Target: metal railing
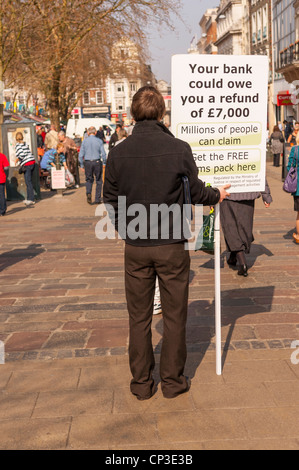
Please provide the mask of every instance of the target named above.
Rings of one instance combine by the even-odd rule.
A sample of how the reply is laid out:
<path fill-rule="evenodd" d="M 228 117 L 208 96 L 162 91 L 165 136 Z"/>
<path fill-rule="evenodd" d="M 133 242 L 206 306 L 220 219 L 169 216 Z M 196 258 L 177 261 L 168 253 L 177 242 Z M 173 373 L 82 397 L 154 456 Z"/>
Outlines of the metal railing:
<path fill-rule="evenodd" d="M 296 61 L 299 61 L 299 41 L 296 41 L 296 43 L 290 45 L 279 53 L 279 68 L 282 68 L 292 64 Z"/>

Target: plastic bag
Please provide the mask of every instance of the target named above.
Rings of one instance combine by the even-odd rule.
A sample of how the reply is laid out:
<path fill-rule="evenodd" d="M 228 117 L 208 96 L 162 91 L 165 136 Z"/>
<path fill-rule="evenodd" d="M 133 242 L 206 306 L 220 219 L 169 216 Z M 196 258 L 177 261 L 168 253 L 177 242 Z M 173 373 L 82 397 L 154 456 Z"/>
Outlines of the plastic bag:
<path fill-rule="evenodd" d="M 75 182 L 74 176 L 72 174 L 68 169 L 66 169 L 65 174 L 65 178 L 66 186 L 72 186 Z"/>
<path fill-rule="evenodd" d="M 209 253 L 214 254 L 214 225 L 215 219 L 214 208 L 209 215 L 203 217 L 203 225 L 199 233 L 196 243 L 195 248 L 195 252 L 200 250 Z"/>

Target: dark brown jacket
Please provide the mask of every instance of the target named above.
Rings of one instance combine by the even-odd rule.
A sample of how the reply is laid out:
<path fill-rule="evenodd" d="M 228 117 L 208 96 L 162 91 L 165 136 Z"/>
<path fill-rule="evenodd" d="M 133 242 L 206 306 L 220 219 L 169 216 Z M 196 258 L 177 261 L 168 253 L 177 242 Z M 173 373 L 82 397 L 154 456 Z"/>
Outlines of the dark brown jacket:
<path fill-rule="evenodd" d="M 132 135 L 116 146 L 110 152 L 106 167 L 104 190 L 104 203 L 113 206 L 116 215 L 115 224 L 117 229 L 121 220 L 125 220 L 126 228 L 139 215 L 124 217 L 118 210 L 118 196 L 126 196 L 126 210 L 134 204 L 140 204 L 145 208 L 147 216 L 146 220 L 140 216 L 141 223 L 145 225 L 146 236 L 135 239 L 128 234 L 124 237 L 127 243 L 138 246 L 154 246 L 179 242 L 187 240 L 182 230 L 177 234 L 177 223 L 169 216 L 169 236 L 166 238 L 161 235 L 161 223 L 158 229 L 158 237 L 152 238 L 150 232 L 150 211 L 152 206 L 166 204 L 168 208 L 175 204 L 179 204 L 181 224 L 183 228 L 184 215 L 183 211 L 184 195 L 182 177 L 187 176 L 189 180 L 192 204 L 214 205 L 218 203 L 220 198 L 219 190 L 206 186 L 198 177 L 198 171 L 189 144 L 174 137 L 163 124 L 156 121 L 143 121 L 136 123 Z"/>

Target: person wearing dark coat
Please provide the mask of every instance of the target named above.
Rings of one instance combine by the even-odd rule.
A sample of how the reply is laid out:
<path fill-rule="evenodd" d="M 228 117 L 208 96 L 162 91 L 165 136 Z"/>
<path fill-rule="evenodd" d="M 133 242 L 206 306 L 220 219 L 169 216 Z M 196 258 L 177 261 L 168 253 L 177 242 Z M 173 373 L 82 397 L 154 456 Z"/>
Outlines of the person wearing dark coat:
<path fill-rule="evenodd" d="M 184 190 L 181 177 L 188 176 L 192 203 L 196 204 L 213 205 L 223 200 L 228 194 L 226 190 L 230 185 L 219 189 L 208 187 L 198 178 L 198 171 L 190 147 L 187 143 L 175 138 L 161 122 L 165 112 L 164 98 L 156 88 L 147 86 L 138 91 L 133 98 L 131 113 L 136 123 L 132 134 L 110 151 L 107 162 L 104 189 L 104 201 L 108 213 L 113 207 L 115 225 L 118 230 L 125 228 L 122 237 L 125 241 L 125 286 L 129 319 L 129 359 L 132 376 L 131 391 L 139 400 L 149 399 L 155 392 L 154 382 L 152 374 L 155 364 L 151 328 L 156 280 L 159 279 L 164 328 L 160 364 L 161 387 L 164 397 L 173 398 L 188 391 L 189 385 L 184 373 L 186 358 L 186 327 L 188 304 L 188 291 L 190 267 L 190 254 L 185 248 L 186 238 L 180 225 L 174 222 L 183 219 Z M 169 209 L 176 207 L 178 218 L 168 216 L 167 221 L 168 234 L 164 237 L 162 227 L 166 228 L 162 215 L 155 226 L 151 226 L 151 209 L 163 206 Z M 132 212 L 136 213 L 136 205 L 145 217 L 137 224 L 142 232 L 142 236 L 132 229 Z M 119 197 L 126 198 L 126 209 L 118 207 Z M 151 227 L 155 229 L 152 235 Z"/>
<path fill-rule="evenodd" d="M 283 151 L 284 147 L 284 138 L 282 132 L 280 131 L 278 126 L 274 126 L 273 132 L 271 135 L 269 140 L 271 145 L 271 149 L 273 154 L 273 166 L 278 167 L 280 166 L 280 157 Z"/>
<path fill-rule="evenodd" d="M 105 142 L 105 135 L 102 127 L 100 127 L 96 134 L 96 137 L 102 140 L 104 144 Z"/>
<path fill-rule="evenodd" d="M 120 129 L 122 129 L 122 126 L 119 124 L 118 124 L 115 131 L 112 135 L 109 142 L 109 152 L 115 145 L 115 144 L 118 140 L 118 134 Z"/>
<path fill-rule="evenodd" d="M 266 180 L 265 191 L 261 193 L 257 192 L 231 194 L 221 205 L 221 211 L 220 215 L 222 228 L 228 252 L 230 253 L 227 263 L 231 266 L 239 265 L 238 275 L 248 277 L 248 268 L 245 254 L 250 254 L 251 245 L 254 240 L 253 231 L 253 225 L 255 200 L 262 196 L 266 208 L 268 208 L 273 200 L 270 191 L 269 185 Z"/>
<path fill-rule="evenodd" d="M 285 126 L 284 131 L 285 137 L 285 141 L 288 142 L 289 137 L 292 133 L 293 129 L 292 123 L 289 122 L 285 120 L 284 123 Z"/>

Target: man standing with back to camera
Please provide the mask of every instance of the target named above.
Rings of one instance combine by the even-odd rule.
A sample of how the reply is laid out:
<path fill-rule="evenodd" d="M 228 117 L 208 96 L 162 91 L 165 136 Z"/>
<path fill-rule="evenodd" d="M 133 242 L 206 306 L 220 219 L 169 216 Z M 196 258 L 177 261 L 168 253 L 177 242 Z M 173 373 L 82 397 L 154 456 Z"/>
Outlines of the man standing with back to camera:
<path fill-rule="evenodd" d="M 99 204 L 102 203 L 101 192 L 102 194 L 102 181 L 103 163 L 106 164 L 106 154 L 103 143 L 101 139 L 96 138 L 96 130 L 93 126 L 88 129 L 88 136 L 82 143 L 79 154 L 79 161 L 81 168 L 85 168 L 86 184 L 86 189 L 87 203 L 92 205 L 92 189 L 94 178 L 96 183 L 95 204 Z"/>
<path fill-rule="evenodd" d="M 161 122 L 165 112 L 164 98 L 155 87 L 147 86 L 138 91 L 133 98 L 131 112 L 136 123 L 132 134 L 122 143 L 111 150 L 107 162 L 104 189 L 104 203 L 114 207 L 116 230 L 121 216 L 118 212 L 118 196 L 126 196 L 126 210 L 133 204 L 139 203 L 146 209 L 147 217 L 145 221 L 147 236 L 136 237 L 127 230 L 125 241 L 125 285 L 130 328 L 129 357 L 132 376 L 131 391 L 139 400 L 149 399 L 154 393 L 154 381 L 152 375 L 155 364 L 152 342 L 151 327 L 156 275 L 159 280 L 164 325 L 160 364 L 161 387 L 164 397 L 173 398 L 187 391 L 189 387 L 184 371 L 187 354 L 186 339 L 186 329 L 190 264 L 190 254 L 185 248 L 185 239 L 182 226 L 179 234 L 174 220 L 168 219 L 169 238 L 163 236 L 163 221 L 159 220 L 158 235 L 154 240 L 149 227 L 151 205 L 179 205 L 181 219 L 183 219 L 184 195 L 182 177 L 187 176 L 189 180 L 192 204 L 215 205 L 229 195 L 226 191 L 230 185 L 217 189 L 207 187 L 198 177 L 198 171 L 189 145 L 173 136 Z M 126 227 L 129 228 L 131 217 L 122 214 L 126 219 Z"/>

